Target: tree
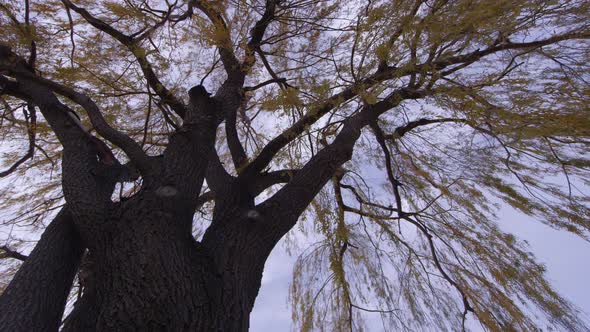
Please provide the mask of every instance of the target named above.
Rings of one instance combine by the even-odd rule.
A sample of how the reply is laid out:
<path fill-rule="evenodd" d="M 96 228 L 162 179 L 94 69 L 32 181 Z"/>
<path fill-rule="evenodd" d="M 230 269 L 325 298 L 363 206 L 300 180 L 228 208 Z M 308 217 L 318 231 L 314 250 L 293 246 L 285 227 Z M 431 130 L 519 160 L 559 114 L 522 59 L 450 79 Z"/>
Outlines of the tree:
<path fill-rule="evenodd" d="M 3 192 L 4 225 L 44 232 L 27 258 L 21 251 L 28 236 L 11 234 L 3 249 L 4 280 L 10 280 L 0 299 L 0 326 L 3 331 L 186 331 L 247 331 L 267 256 L 285 235 L 293 247 L 305 235 L 309 243 L 296 264 L 290 293 L 295 322 L 302 331 L 362 330 L 364 314 L 378 314 L 392 330 L 462 330 L 469 317 L 490 331 L 533 330 L 550 326 L 571 331 L 587 331 L 575 308 L 553 290 L 526 244 L 500 229 L 493 216 L 499 204 L 511 206 L 551 226 L 589 239 L 588 187 L 590 4 L 586 1 L 397 0 L 348 2 L 271 0 L 261 1 L 46 1 L 34 3 L 10 0 L 1 3 L 0 89 L 5 170 L 0 174 L 14 184 Z M 62 322 L 70 291 L 75 302 Z M 24 261 L 16 273 L 15 259 Z"/>

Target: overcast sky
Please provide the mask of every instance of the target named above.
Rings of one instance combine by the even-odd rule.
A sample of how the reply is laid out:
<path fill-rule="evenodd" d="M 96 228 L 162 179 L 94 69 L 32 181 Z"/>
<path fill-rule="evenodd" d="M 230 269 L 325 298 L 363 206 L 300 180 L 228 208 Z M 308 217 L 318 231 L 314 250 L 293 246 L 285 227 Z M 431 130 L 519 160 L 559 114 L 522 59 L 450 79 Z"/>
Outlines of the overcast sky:
<path fill-rule="evenodd" d="M 530 249 L 536 255 L 537 260 L 545 264 L 547 268 L 547 276 L 557 290 L 586 313 L 586 321 L 590 322 L 588 318 L 590 311 L 590 288 L 588 282 L 590 275 L 590 243 L 568 232 L 554 230 L 538 222 L 511 209 L 507 208 L 500 211 L 499 216 L 500 222 L 504 230 L 511 232 L 529 243 Z M 251 317 L 251 331 L 256 332 L 287 331 L 291 330 L 291 311 L 287 304 L 288 289 L 295 257 L 290 257 L 280 244 L 273 252 L 266 264 L 261 289 Z M 379 321 L 379 316 L 375 314 L 375 319 Z M 381 328 L 373 331 L 383 331 Z"/>

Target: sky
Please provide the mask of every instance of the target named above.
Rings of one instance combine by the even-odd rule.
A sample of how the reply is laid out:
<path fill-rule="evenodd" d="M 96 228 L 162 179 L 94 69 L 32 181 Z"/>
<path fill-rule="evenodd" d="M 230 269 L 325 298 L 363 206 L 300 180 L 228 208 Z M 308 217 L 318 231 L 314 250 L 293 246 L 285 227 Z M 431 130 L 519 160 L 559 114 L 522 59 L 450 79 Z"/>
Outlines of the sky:
<path fill-rule="evenodd" d="M 510 208 L 503 208 L 498 215 L 499 222 L 503 230 L 511 232 L 523 240 L 527 241 L 538 261 L 546 265 L 547 269 L 547 277 L 559 293 L 586 313 L 586 321 L 590 322 L 590 288 L 587 283 L 590 275 L 590 243 L 570 233 L 553 229 L 541 223 Z M 266 264 L 260 292 L 255 304 L 251 317 L 250 332 L 290 331 L 292 327 L 291 322 L 291 312 L 287 302 L 287 298 L 293 265 L 296 257 L 289 257 L 281 242 L 272 253 Z M 377 324 L 373 324 L 377 326 L 371 327 L 371 332 L 385 331 Z M 483 331 L 478 325 L 472 323 L 474 332 Z M 375 314 L 375 320 L 379 320 L 379 316 Z"/>

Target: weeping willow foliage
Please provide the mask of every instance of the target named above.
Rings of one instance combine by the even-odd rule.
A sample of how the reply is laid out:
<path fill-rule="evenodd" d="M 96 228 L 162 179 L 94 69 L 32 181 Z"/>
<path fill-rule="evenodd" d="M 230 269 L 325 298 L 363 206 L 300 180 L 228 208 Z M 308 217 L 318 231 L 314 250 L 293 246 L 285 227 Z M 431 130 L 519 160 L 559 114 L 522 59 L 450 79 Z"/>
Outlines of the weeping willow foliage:
<path fill-rule="evenodd" d="M 240 57 L 254 57 L 256 61 L 246 77 L 245 100 L 237 117 L 237 132 L 248 156 L 254 158 L 271 139 L 282 132 L 291 142 L 275 156 L 270 168 L 296 170 L 335 138 L 345 121 L 366 105 L 377 104 L 399 88 L 425 92 L 418 97 L 403 99 L 363 130 L 352 156 L 314 200 L 288 239 L 303 239 L 294 270 L 289 296 L 295 329 L 303 331 L 366 331 L 365 320 L 379 316 L 386 331 L 442 331 L 469 329 L 468 318 L 490 331 L 536 331 L 547 327 L 570 331 L 587 331 L 578 311 L 555 291 L 524 242 L 499 228 L 495 214 L 501 206 L 509 206 L 550 226 L 589 239 L 590 103 L 590 1 L 464 0 L 281 1 L 257 52 L 248 55 L 245 46 L 255 23 L 264 12 L 265 1 L 76 1 L 76 5 L 129 36 L 140 37 L 133 45 L 123 45 L 109 34 L 92 27 L 84 17 L 68 8 L 69 1 L 4 1 L 0 5 L 0 40 L 26 59 L 35 46 L 35 68 L 40 75 L 91 95 L 109 122 L 141 143 L 148 154 L 157 155 L 180 121 L 159 93 L 164 87 L 181 98 L 188 87 L 201 83 L 215 91 L 225 79 L 219 49 L 230 48 Z M 35 136 L 34 155 L 1 181 L 2 240 L 9 248 L 26 250 L 29 233 L 44 229 L 44 221 L 61 203 L 59 145 L 42 117 L 35 120 L 26 105 L 2 95 L 0 126 L 3 167 L 8 168 L 23 155 L 31 134 Z M 195 235 L 206 227 L 210 206 L 204 205 L 195 223 Z M 221 13 L 225 28 L 199 10 L 207 5 Z M 231 169 L 224 133 L 219 133 L 217 149 Z M 11 279 L 15 261 L 3 258 L 3 283 Z M 122 186 L 114 199 L 132 194 L 137 186 Z M 146 67 L 158 76 L 158 84 L 146 83 Z M 310 118 L 303 130 L 290 130 L 297 121 Z M 260 196 L 274 192 L 275 186 Z"/>

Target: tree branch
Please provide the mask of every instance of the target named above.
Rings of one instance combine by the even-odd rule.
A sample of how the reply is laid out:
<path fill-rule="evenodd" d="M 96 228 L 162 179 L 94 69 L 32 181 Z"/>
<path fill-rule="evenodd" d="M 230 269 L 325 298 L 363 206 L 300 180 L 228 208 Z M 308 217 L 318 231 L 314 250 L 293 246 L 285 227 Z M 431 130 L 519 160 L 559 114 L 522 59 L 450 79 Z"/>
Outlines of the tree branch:
<path fill-rule="evenodd" d="M 237 113 L 238 108 L 226 109 L 225 129 L 228 146 L 232 159 L 234 166 L 238 173 L 240 173 L 243 165 L 247 162 L 248 158 L 244 148 L 240 140 L 237 130 Z"/>
<path fill-rule="evenodd" d="M 243 91 L 254 91 L 267 85 L 274 83 L 283 83 L 283 84 L 287 82 L 287 79 L 285 78 L 278 78 L 276 79 L 271 79 L 258 84 L 254 86 L 250 86 L 244 87 Z"/>
<path fill-rule="evenodd" d="M 63 147 L 62 164 L 62 188 L 71 213 L 75 215 L 81 231 L 98 226 L 103 221 L 112 202 L 110 198 L 115 184 L 119 179 L 120 172 L 124 170 L 120 164 L 109 165 L 98 161 L 97 156 L 104 157 L 95 137 L 91 136 L 79 126 L 79 121 L 73 116 L 74 112 L 60 101 L 50 90 L 28 79 L 26 75 L 15 75 L 19 77 L 19 81 L 11 81 L 0 75 L 0 93 L 6 93 L 30 102 L 38 106 Z M 2 59 L 0 55 L 0 66 Z"/>
<path fill-rule="evenodd" d="M 13 172 L 23 163 L 29 159 L 33 157 L 35 149 L 36 131 L 36 111 L 34 105 L 30 102 L 27 103 L 28 115 L 25 111 L 25 117 L 27 124 L 28 144 L 29 142 L 27 153 L 6 170 L 0 172 L 0 178 L 5 177 Z"/>
<path fill-rule="evenodd" d="M 147 156 L 143 151 L 140 145 L 128 136 L 120 132 L 112 127 L 107 123 L 97 105 L 89 97 L 70 88 L 53 81 L 38 76 L 22 65 L 23 60 L 6 46 L 0 46 L 0 69 L 6 70 L 13 76 L 21 80 L 34 82 L 36 86 L 34 89 L 38 90 L 43 87 L 51 91 L 62 95 L 70 99 L 80 105 L 86 110 L 91 122 L 99 134 L 122 149 L 143 174 L 149 174 L 149 161 Z M 76 114 L 63 105 L 58 107 L 64 111 L 64 116 L 69 113 Z M 54 96 L 50 97 L 48 91 L 44 93 L 51 99 L 55 99 L 53 102 L 61 104 Z M 43 103 L 34 102 L 39 106 Z"/>
<path fill-rule="evenodd" d="M 225 169 L 220 160 L 216 150 L 214 148 L 211 152 L 211 155 L 209 159 L 209 163 L 207 167 L 206 179 L 209 187 L 213 192 L 221 192 L 225 186 L 226 186 L 234 179 Z"/>
<path fill-rule="evenodd" d="M 389 80 L 419 73 L 436 72 L 454 65 L 460 65 L 462 69 L 466 67 L 461 64 L 471 64 L 484 57 L 502 51 L 517 49 L 537 48 L 566 40 L 579 39 L 590 39 L 590 33 L 569 32 L 537 41 L 521 43 L 505 42 L 501 44 L 496 44 L 482 50 L 477 50 L 466 54 L 440 58 L 436 60 L 414 65 L 410 64 L 400 67 L 394 67 L 382 66 L 373 74 L 364 79 L 360 79 L 354 84 L 327 99 L 319 105 L 310 108 L 308 112 L 290 127 L 274 138 L 263 148 L 259 154 L 243 171 L 244 175 L 256 174 L 266 168 L 277 153 L 323 116 L 339 105 L 357 96 L 361 92 L 379 83 Z"/>
<path fill-rule="evenodd" d="M 254 27 L 252 28 L 250 41 L 248 42 L 246 52 L 246 56 L 243 64 L 246 70 L 249 70 L 255 62 L 255 52 L 260 50 L 261 42 L 267 29 L 269 25 L 273 20 L 275 16 L 276 5 L 280 3 L 280 0 L 266 0 L 265 10 L 262 16 L 256 23 Z"/>
<path fill-rule="evenodd" d="M 400 138 L 406 134 L 410 131 L 420 126 L 438 123 L 446 123 L 450 122 L 455 123 L 463 123 L 467 124 L 469 123 L 467 119 L 456 118 L 452 118 L 430 119 L 422 118 L 417 120 L 411 121 L 404 125 L 396 128 L 392 134 L 384 134 L 383 137 L 385 139 L 394 140 Z"/>
<path fill-rule="evenodd" d="M 394 176 L 393 171 L 393 166 L 392 161 L 391 154 L 385 140 L 384 134 L 376 121 L 371 123 L 371 127 L 373 130 L 376 138 L 384 154 L 386 171 L 387 176 L 389 181 L 391 185 L 395 200 L 396 208 L 398 216 L 400 218 L 403 214 L 403 209 L 401 197 L 399 189 L 401 184 L 398 179 Z"/>
<path fill-rule="evenodd" d="M 247 156 L 238 136 L 236 126 L 236 113 L 242 102 L 243 98 L 243 94 L 241 90 L 245 78 L 245 74 L 242 70 L 241 65 L 234 53 L 229 30 L 220 12 L 215 9 L 212 4 L 204 1 L 197 0 L 191 3 L 207 16 L 221 36 L 217 45 L 224 68 L 227 74 L 227 78 L 215 95 L 215 97 L 222 106 L 226 117 L 225 128 L 228 145 L 235 168 L 239 169 L 242 163 L 247 160 Z"/>
<path fill-rule="evenodd" d="M 232 80 L 241 75 L 241 65 L 234 53 L 229 30 L 225 21 L 221 13 L 215 9 L 213 3 L 199 0 L 193 0 L 190 4 L 198 9 L 209 18 L 220 37 L 217 42 L 217 46 L 219 50 L 222 62 L 228 76 L 228 80 Z"/>
<path fill-rule="evenodd" d="M 234 52 L 228 27 L 223 18 L 222 14 L 211 4 L 204 1 L 193 1 L 193 5 L 206 15 L 213 24 L 214 28 L 220 32 L 221 37 L 217 44 L 221 59 L 228 77 L 214 97 L 221 103 L 226 114 L 225 130 L 228 143 L 234 166 L 239 173 L 242 169 L 242 166 L 247 162 L 248 158 L 239 138 L 236 126 L 236 114 L 244 99 L 243 86 L 246 74 L 251 69 L 255 62 L 255 51 L 260 47 L 260 43 L 268 26 L 274 17 L 274 13 L 276 8 L 277 0 L 267 0 L 264 14 L 262 16 L 251 30 L 251 36 L 250 40 L 246 46 L 246 52 L 244 61 L 241 64 Z"/>
<path fill-rule="evenodd" d="M 0 250 L 2 250 L 4 251 L 4 255 L 1 256 L 13 258 L 22 261 L 27 261 L 25 260 L 29 257 L 27 256 L 22 254 L 17 251 L 11 249 L 7 246 L 5 245 L 0 247 Z"/>
<path fill-rule="evenodd" d="M 261 174 L 247 184 L 249 189 L 248 190 L 255 198 L 265 190 L 276 184 L 285 183 L 289 182 L 298 171 L 298 170 L 285 169 Z M 197 203 L 197 208 L 199 208 L 207 202 L 214 200 L 216 195 L 215 191 L 211 190 L 206 192 L 199 196 Z M 207 177 L 207 181 L 209 184 L 209 171 L 208 169 Z M 210 161 L 209 168 L 212 162 Z"/>
<path fill-rule="evenodd" d="M 178 206 L 184 206 L 192 212 L 196 209 L 197 201 L 206 172 L 208 163 L 214 147 L 216 129 L 219 123 L 220 115 L 219 105 L 209 95 L 202 86 L 195 86 L 189 92 L 190 102 L 181 128 L 171 136 L 168 146 L 163 155 L 164 168 L 163 173 L 165 178 L 157 179 L 162 188 L 168 187 L 172 190 L 171 197 L 178 200 Z"/>
<path fill-rule="evenodd" d="M 80 15 L 90 24 L 97 29 L 108 34 L 117 40 L 123 45 L 127 47 L 135 57 L 138 62 L 143 73 L 149 85 L 158 95 L 163 103 L 167 104 L 171 109 L 181 117 L 184 117 L 186 109 L 184 104 L 169 90 L 165 87 L 156 74 L 151 64 L 148 60 L 145 52 L 139 44 L 144 37 L 144 35 L 134 38 L 123 33 L 114 28 L 105 22 L 95 17 L 85 9 L 77 6 L 69 0 L 62 0 L 63 4 Z M 150 29 L 149 33 L 153 32 Z"/>
<path fill-rule="evenodd" d="M 362 128 L 368 125 L 380 115 L 398 105 L 404 100 L 421 98 L 432 93 L 431 91 L 402 88 L 391 93 L 387 98 L 373 105 L 366 105 L 360 112 L 344 121 L 344 125 L 332 143 L 327 146 L 310 159 L 302 169 L 282 188 L 274 195 L 260 205 L 262 215 L 281 215 L 280 221 L 274 219 L 270 226 L 275 232 L 276 236 L 282 237 L 295 223 L 300 215 L 329 180 L 341 166 L 351 158 L 354 146 L 361 133 Z"/>
<path fill-rule="evenodd" d="M 462 298 L 464 309 L 462 316 L 462 323 L 464 324 L 465 319 L 467 312 L 472 312 L 477 315 L 477 314 L 473 308 L 470 304 L 469 300 L 465 292 L 462 287 L 455 282 L 447 273 L 442 266 L 438 257 L 434 243 L 432 239 L 433 236 L 430 233 L 427 227 L 422 224 L 418 219 L 414 220 L 406 216 L 402 218 L 409 222 L 418 228 L 420 231 L 427 239 L 432 256 L 434 262 L 436 267 L 439 271 L 445 280 L 459 292 Z"/>

